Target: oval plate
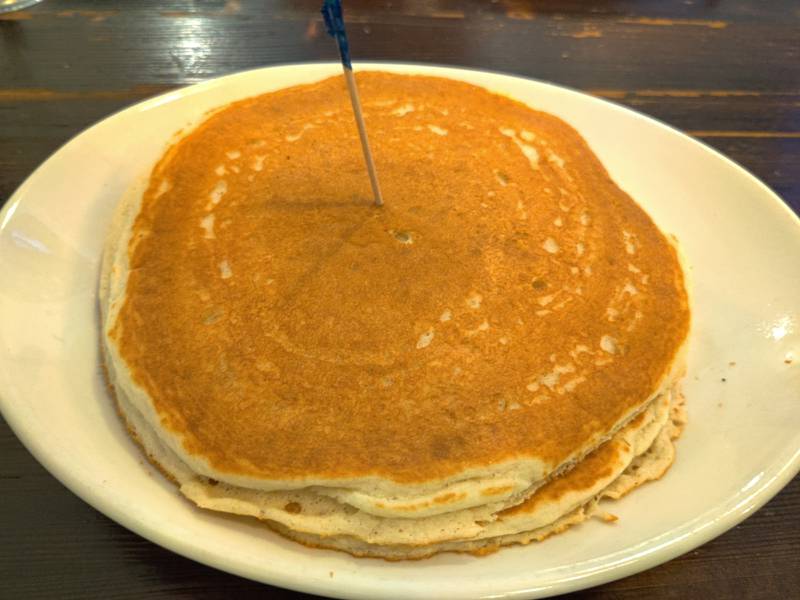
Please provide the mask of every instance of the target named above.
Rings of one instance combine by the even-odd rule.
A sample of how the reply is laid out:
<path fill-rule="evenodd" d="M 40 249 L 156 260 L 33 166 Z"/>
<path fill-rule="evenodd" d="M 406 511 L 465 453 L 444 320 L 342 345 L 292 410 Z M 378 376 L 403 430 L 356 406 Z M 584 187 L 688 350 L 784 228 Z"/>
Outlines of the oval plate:
<path fill-rule="evenodd" d="M 104 386 L 98 352 L 97 279 L 102 246 L 113 209 L 127 187 L 151 167 L 178 130 L 198 121 L 208 110 L 240 98 L 341 73 L 338 64 L 307 64 L 266 68 L 216 79 L 147 100 L 108 118 L 77 136 L 53 155 L 19 188 L 0 214 L 0 287 L 1 403 L 3 414 L 23 443 L 50 472 L 84 500 L 124 526 L 162 546 L 206 564 L 273 585 L 344 598 L 412 598 L 539 597 L 596 585 L 646 569 L 690 550 L 729 529 L 776 494 L 800 469 L 800 335 L 797 330 L 800 307 L 800 221 L 768 188 L 737 165 L 702 144 L 654 120 L 608 102 L 556 86 L 500 74 L 451 68 L 373 63 L 360 68 L 443 76 L 475 83 L 562 117 L 584 136 L 619 185 L 645 207 L 662 229 L 679 238 L 692 280 L 694 325 L 686 387 L 690 422 L 678 444 L 676 463 L 664 478 L 607 507 L 621 518 L 615 525 L 591 521 L 540 544 L 508 548 L 484 558 L 444 553 L 426 561 L 391 563 L 307 548 L 283 539 L 258 522 L 199 510 L 180 497 L 175 488 L 145 462 L 121 425 Z"/>

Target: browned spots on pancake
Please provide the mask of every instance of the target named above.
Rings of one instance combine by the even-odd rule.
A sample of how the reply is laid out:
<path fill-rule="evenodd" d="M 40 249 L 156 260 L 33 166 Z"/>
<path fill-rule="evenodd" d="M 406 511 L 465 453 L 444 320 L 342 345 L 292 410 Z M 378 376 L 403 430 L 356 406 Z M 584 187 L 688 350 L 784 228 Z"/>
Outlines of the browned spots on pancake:
<path fill-rule="evenodd" d="M 436 504 L 451 504 L 456 502 L 466 497 L 466 493 L 457 493 L 449 492 L 451 493 L 442 494 L 434 497 L 433 502 Z"/>
<path fill-rule="evenodd" d="M 647 417 L 646 412 L 643 412 L 635 416 L 626 426 L 626 428 L 637 428 L 642 425 Z"/>
<path fill-rule="evenodd" d="M 485 496 L 493 496 L 497 495 L 506 494 L 513 490 L 513 486 L 507 485 L 505 486 L 499 486 L 491 487 L 484 489 L 481 493 Z"/>
<path fill-rule="evenodd" d="M 405 505 L 396 505 L 392 507 L 395 510 L 403 512 L 415 512 L 419 510 L 427 508 L 431 506 L 431 502 L 418 502 L 420 503 Z"/>
<path fill-rule="evenodd" d="M 299 503 L 295 502 L 288 502 L 284 507 L 285 511 L 291 514 L 298 514 L 302 512 L 302 507 Z"/>
<path fill-rule="evenodd" d="M 432 501 L 425 501 L 404 505 L 397 505 L 391 506 L 395 510 L 407 512 L 412 512 L 427 508 L 435 504 L 451 504 L 459 501 L 465 498 L 467 494 L 462 492 L 448 492 L 450 493 L 441 494 L 433 498 Z M 383 507 L 382 502 L 379 507 Z"/>
<path fill-rule="evenodd" d="M 343 79 L 335 78 L 240 101 L 220 110 L 170 148 L 154 170 L 134 227 L 138 242 L 130 251 L 127 295 L 112 334 L 136 382 L 148 392 L 167 429 L 181 434 L 187 452 L 205 457 L 216 471 L 276 479 L 378 476 L 401 482 L 421 482 L 528 456 L 558 465 L 639 407 L 659 386 L 688 330 L 688 305 L 674 249 L 646 215 L 611 179 L 580 136 L 561 120 L 468 84 L 436 78 L 366 72 L 357 75 L 387 206 L 375 210 Z M 634 299 L 626 298 L 629 314 L 611 322 L 604 317 L 609 299 L 630 276 L 623 229 L 637 237 L 636 266 L 650 278 Z M 586 381 L 533 404 L 528 383 L 553 369 L 552 354 L 576 368 L 561 384 L 580 373 Z M 601 366 L 594 365 L 603 335 L 613 336 L 620 351 Z M 557 293 L 546 318 L 536 316 L 541 295 Z M 214 239 L 205 239 L 201 219 L 214 214 Z M 205 324 L 202 317 L 215 306 L 224 306 L 224 317 Z M 535 145 L 540 161 L 534 166 L 519 144 Z M 579 344 L 592 350 L 569 358 Z M 396 231 L 411 232 L 410 241 L 396 238 Z M 587 247 L 584 256 L 574 253 L 578 241 Z M 591 277 L 572 271 L 590 265 Z M 634 310 L 642 313 L 630 331 Z"/>
<path fill-rule="evenodd" d="M 497 544 L 493 545 L 489 545 L 473 550 L 467 552 L 467 553 L 479 558 L 493 554 L 499 551 L 502 546 L 501 544 Z"/>

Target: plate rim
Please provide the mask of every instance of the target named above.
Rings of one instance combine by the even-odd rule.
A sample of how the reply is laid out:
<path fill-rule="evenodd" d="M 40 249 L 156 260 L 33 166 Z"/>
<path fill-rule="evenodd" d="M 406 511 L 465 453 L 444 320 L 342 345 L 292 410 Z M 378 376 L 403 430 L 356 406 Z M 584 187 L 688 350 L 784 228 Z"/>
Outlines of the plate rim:
<path fill-rule="evenodd" d="M 23 445 L 49 473 L 90 506 L 129 530 L 155 544 L 205 565 L 256 581 L 297 591 L 343 598 L 374 598 L 381 583 L 352 585 L 346 590 L 335 578 L 328 581 L 304 580 L 298 575 L 264 569 L 259 572 L 228 558 L 207 551 L 203 546 L 184 541 L 177 535 L 164 534 L 148 521 L 105 499 L 101 492 L 83 484 L 79 476 L 53 457 L 24 424 L 20 415 L 6 399 L 6 381 L 0 381 L 0 413 Z M 659 546 L 631 556 L 609 567 L 560 581 L 548 586 L 538 586 L 484 594 L 481 598 L 531 598 L 554 593 L 561 594 L 607 583 L 654 567 L 692 550 L 731 529 L 772 499 L 800 470 L 800 446 L 771 477 L 753 486 L 745 497 L 735 502 L 738 494 L 693 518 L 702 525 Z M 800 232 L 800 217 L 779 195 L 747 169 L 707 144 L 658 119 L 605 98 L 600 98 L 574 88 L 508 72 L 434 63 L 390 61 L 360 61 L 355 63 L 356 69 L 375 70 L 388 67 L 390 71 L 448 76 L 466 72 L 481 76 L 508 78 L 577 95 L 612 110 L 621 111 L 691 141 L 751 181 L 771 202 L 761 201 L 765 207 L 782 208 Z M 106 122 L 127 117 L 125 113 L 144 110 L 166 103 L 181 100 L 195 93 L 203 93 L 232 79 L 245 78 L 287 67 L 325 67 L 335 70 L 340 63 L 329 61 L 295 61 L 243 70 L 181 86 L 123 107 L 94 122 L 61 144 L 16 188 L 0 211 L 0 232 L 8 224 L 32 181 L 71 144 Z M 461 598 L 467 595 L 450 591 L 440 597 Z M 709 519 L 709 513 L 715 513 L 716 517 Z M 392 595 L 384 589 L 382 595 Z"/>

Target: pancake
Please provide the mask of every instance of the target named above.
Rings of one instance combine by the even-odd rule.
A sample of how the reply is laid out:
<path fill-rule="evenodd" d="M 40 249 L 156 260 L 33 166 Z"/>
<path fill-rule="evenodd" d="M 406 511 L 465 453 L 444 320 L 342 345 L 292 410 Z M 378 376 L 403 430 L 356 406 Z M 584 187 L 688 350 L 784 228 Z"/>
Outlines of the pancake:
<path fill-rule="evenodd" d="M 373 555 L 402 555 L 405 547 L 499 539 L 538 530 L 545 513 L 549 524 L 585 511 L 587 488 L 569 501 L 541 505 L 506 532 L 486 534 L 487 524 L 511 520 L 503 511 L 526 506 L 551 483 L 585 465 L 592 454 L 636 426 L 658 439 L 658 430 L 639 420 L 665 401 L 680 375 L 690 316 L 683 275 L 674 247 L 636 203 L 616 186 L 577 132 L 557 118 L 474 86 L 444 79 L 368 72 L 357 75 L 386 206 L 374 208 L 343 81 L 340 77 L 243 100 L 222 108 L 168 149 L 149 176 L 122 200 L 106 247 L 101 285 L 104 360 L 122 414 L 148 453 L 200 506 L 258 516 L 303 535 L 371 546 Z M 607 459 L 615 476 L 602 484 L 609 490 L 636 454 L 629 451 Z"/>
<path fill-rule="evenodd" d="M 673 394 L 668 394 L 661 397 L 575 467 L 544 485 L 523 503 L 495 514 L 469 510 L 420 519 L 379 518 L 331 500 L 313 488 L 283 492 L 267 492 L 235 487 L 198 476 L 185 466 L 176 455 L 165 448 L 136 411 L 118 395 L 119 408 L 131 432 L 143 447 L 151 461 L 179 485 L 182 493 L 202 508 L 260 518 L 280 531 L 287 528 L 303 536 L 303 541 L 322 547 L 338 549 L 357 549 L 358 555 L 394 558 L 413 547 L 412 557 L 449 550 L 460 550 L 461 546 L 452 544 L 453 540 L 483 545 L 492 544 L 547 527 L 586 504 L 594 502 L 599 493 L 610 495 L 611 486 L 624 478 L 620 476 L 635 460 L 646 461 L 648 450 L 665 430 Z M 634 480 L 622 490 L 618 488 L 613 496 L 619 497 L 640 482 Z M 661 463 L 666 455 L 671 464 L 672 454 L 661 450 L 658 454 Z"/>

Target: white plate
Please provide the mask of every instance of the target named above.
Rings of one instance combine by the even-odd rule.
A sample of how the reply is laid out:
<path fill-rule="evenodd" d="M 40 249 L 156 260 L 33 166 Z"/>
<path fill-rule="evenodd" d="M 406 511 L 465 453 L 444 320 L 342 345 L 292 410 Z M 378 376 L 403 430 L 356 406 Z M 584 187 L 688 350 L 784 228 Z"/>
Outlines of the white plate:
<path fill-rule="evenodd" d="M 338 73 L 338 65 L 314 64 L 267 68 L 217 79 L 148 100 L 100 122 L 57 151 L 17 191 L 0 215 L 0 345 L 0 390 L 3 414 L 22 441 L 47 469 L 84 500 L 128 528 L 161 545 L 196 560 L 259 581 L 313 593 L 352 598 L 406 597 L 411 598 L 537 597 L 595 585 L 646 569 L 687 551 L 726 531 L 768 500 L 797 473 L 800 463 L 800 222 L 770 190 L 738 166 L 703 145 L 655 121 L 615 105 L 570 90 L 505 75 L 447 68 L 403 65 L 370 65 L 366 68 L 439 75 L 465 80 L 505 93 L 564 118 L 583 134 L 616 181 L 645 207 L 663 229 L 678 236 L 691 270 L 694 328 L 686 386 L 690 423 L 678 445 L 677 461 L 669 473 L 610 507 L 621 519 L 613 525 L 590 521 L 542 544 L 508 548 L 485 558 L 448 554 L 417 562 L 391 563 L 305 548 L 281 538 L 256 522 L 196 510 L 147 464 L 122 428 L 103 385 L 98 357 L 98 325 L 95 293 L 102 244 L 112 211 L 127 185 L 154 163 L 175 131 L 201 117 L 206 110 L 239 98 Z"/>

